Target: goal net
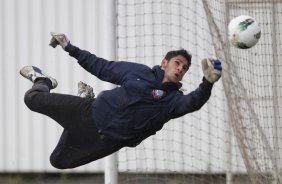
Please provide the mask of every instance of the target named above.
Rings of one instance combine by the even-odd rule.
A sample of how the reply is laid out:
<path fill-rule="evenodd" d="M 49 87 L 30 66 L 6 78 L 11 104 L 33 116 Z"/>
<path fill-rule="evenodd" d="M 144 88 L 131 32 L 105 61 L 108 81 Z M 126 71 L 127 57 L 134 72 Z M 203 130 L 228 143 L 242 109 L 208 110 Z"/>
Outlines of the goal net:
<path fill-rule="evenodd" d="M 200 62 L 202 58 L 219 58 L 223 63 L 223 75 L 220 81 L 214 85 L 211 98 L 205 106 L 198 111 L 170 121 L 155 135 L 147 139 L 135 148 L 125 148 L 118 152 L 119 183 L 165 183 L 170 184 L 197 183 L 282 183 L 281 167 L 282 163 L 282 104 L 282 67 L 281 58 L 282 54 L 281 45 L 282 37 L 281 33 L 282 27 L 282 2 L 278 0 L 204 0 L 200 1 L 194 0 L 135 0 L 131 1 L 117 0 L 117 59 L 131 61 L 145 64 L 151 67 L 160 63 L 166 53 L 171 50 L 184 48 L 193 54 L 192 65 L 182 82 L 185 95 L 197 88 L 203 77 Z M 250 49 L 242 50 L 230 46 L 227 39 L 227 27 L 229 20 L 240 15 L 250 15 L 258 21 L 262 30 L 261 38 L 256 46 Z"/>

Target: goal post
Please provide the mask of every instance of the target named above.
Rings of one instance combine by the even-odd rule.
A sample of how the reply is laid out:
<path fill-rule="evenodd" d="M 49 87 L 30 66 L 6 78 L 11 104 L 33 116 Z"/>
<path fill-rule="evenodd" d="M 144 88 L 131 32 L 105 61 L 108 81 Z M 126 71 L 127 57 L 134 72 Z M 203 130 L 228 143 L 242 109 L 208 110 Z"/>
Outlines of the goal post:
<path fill-rule="evenodd" d="M 116 2 L 112 0 L 102 0 L 104 1 L 100 1 L 102 10 L 106 10 L 109 12 L 104 14 L 103 13 L 102 19 L 104 20 L 102 25 L 98 26 L 103 26 L 105 31 L 102 35 L 103 35 L 103 41 L 104 49 L 105 53 L 102 54 L 105 56 L 110 60 L 117 60 L 116 52 L 117 44 L 116 39 L 117 41 L 116 28 L 117 30 L 116 21 Z M 118 182 L 118 160 L 117 153 L 113 153 L 105 158 L 104 161 L 104 183 L 107 184 L 117 184 Z M 113 84 L 111 87 L 114 88 Z"/>

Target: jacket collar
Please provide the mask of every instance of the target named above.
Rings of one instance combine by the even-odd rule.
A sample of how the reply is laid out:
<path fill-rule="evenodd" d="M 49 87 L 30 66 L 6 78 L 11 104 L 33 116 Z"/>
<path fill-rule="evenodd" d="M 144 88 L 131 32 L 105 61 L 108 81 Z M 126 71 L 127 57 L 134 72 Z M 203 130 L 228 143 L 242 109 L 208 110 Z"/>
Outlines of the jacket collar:
<path fill-rule="evenodd" d="M 152 69 L 155 75 L 158 82 L 162 84 L 161 85 L 164 90 L 179 90 L 182 86 L 183 85 L 179 82 L 177 83 L 169 82 L 161 83 L 163 79 L 164 77 L 164 70 L 162 70 L 160 65 L 157 65 L 152 68 Z"/>

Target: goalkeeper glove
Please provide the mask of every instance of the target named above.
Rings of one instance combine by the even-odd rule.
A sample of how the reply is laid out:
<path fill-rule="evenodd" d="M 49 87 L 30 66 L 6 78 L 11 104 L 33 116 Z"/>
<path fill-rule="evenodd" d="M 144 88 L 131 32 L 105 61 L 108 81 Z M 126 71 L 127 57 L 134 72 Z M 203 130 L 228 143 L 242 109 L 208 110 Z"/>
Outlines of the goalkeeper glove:
<path fill-rule="evenodd" d="M 204 75 L 205 79 L 211 83 L 213 83 L 219 80 L 221 76 L 221 73 L 222 69 L 221 62 L 217 59 L 209 59 L 207 58 L 202 60 L 202 68 Z"/>
<path fill-rule="evenodd" d="M 48 44 L 54 48 L 58 45 L 60 45 L 65 51 L 65 48 L 70 42 L 68 38 L 67 38 L 65 34 L 61 33 L 59 33 L 51 32 L 52 39 L 51 37 L 50 44 Z"/>

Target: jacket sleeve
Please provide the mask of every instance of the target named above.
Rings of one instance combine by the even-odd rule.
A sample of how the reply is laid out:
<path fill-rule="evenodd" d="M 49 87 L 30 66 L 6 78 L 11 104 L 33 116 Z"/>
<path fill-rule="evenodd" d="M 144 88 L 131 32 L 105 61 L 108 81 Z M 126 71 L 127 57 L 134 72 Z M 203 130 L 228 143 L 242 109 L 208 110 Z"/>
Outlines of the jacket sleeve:
<path fill-rule="evenodd" d="M 193 91 L 186 95 L 181 94 L 177 95 L 176 99 L 171 107 L 170 111 L 169 112 L 171 119 L 180 117 L 188 113 L 190 113 L 199 110 L 208 100 L 210 98 L 213 85 L 213 84 L 204 79 L 204 77 L 202 82 L 197 89 Z"/>
<path fill-rule="evenodd" d="M 141 64 L 134 63 L 121 61 L 118 62 L 114 61 L 109 61 L 105 59 L 97 57 L 96 55 L 84 50 L 82 50 L 75 46 L 70 44 L 69 43 L 65 50 L 70 53 L 68 54 L 71 56 L 77 59 L 78 63 L 86 70 L 100 79 L 104 81 L 110 82 L 114 84 L 121 85 L 126 78 L 127 74 L 140 67 L 141 67 Z"/>

